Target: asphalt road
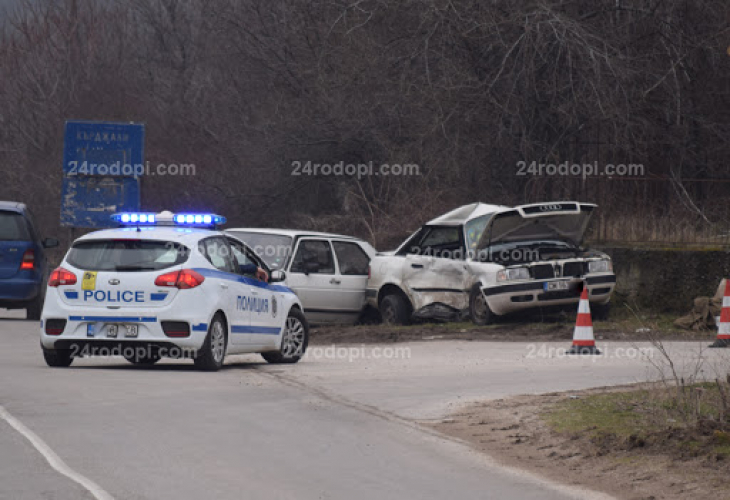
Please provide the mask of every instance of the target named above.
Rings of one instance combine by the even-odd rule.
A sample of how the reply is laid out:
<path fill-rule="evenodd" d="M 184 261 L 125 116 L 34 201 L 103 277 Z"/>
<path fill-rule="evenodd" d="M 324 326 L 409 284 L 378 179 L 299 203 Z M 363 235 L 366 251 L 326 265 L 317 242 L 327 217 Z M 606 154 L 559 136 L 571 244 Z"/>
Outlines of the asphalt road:
<path fill-rule="evenodd" d="M 164 362 L 152 368 L 135 368 L 122 359 L 79 359 L 68 369 L 46 368 L 39 349 L 36 322 L 0 318 L 0 498 L 7 499 L 257 499 L 411 499 L 477 498 L 532 499 L 606 498 L 598 494 L 554 484 L 516 470 L 506 469 L 458 442 L 435 435 L 417 424 L 418 419 L 441 418 L 462 402 L 522 393 L 546 392 L 643 380 L 653 372 L 640 357 L 599 360 L 569 359 L 555 352 L 553 357 L 529 358 L 532 347 L 521 343 L 427 342 L 388 346 L 408 349 L 398 354 L 359 347 L 343 358 L 344 351 L 315 346 L 310 357 L 293 366 L 269 366 L 257 356 L 234 356 L 219 373 L 199 373 L 187 362 Z M 51 467 L 48 459 L 67 472 L 63 475 Z M 84 488 L 67 475 L 87 484 Z"/>

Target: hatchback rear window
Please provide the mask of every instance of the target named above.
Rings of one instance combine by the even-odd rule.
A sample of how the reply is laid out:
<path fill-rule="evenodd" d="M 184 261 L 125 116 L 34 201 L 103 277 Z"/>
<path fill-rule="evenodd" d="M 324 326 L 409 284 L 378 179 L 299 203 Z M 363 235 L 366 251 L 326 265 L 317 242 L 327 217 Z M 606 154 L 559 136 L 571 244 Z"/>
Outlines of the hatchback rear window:
<path fill-rule="evenodd" d="M 73 246 L 67 258 L 68 262 L 75 267 L 84 270 L 129 272 L 150 271 L 155 271 L 175 266 L 183 263 L 188 260 L 189 248 L 174 242 L 142 240 L 94 240 L 77 243 Z"/>
<path fill-rule="evenodd" d="M 27 222 L 21 214 L 13 212 L 0 211 L 0 241 L 31 241 Z"/>

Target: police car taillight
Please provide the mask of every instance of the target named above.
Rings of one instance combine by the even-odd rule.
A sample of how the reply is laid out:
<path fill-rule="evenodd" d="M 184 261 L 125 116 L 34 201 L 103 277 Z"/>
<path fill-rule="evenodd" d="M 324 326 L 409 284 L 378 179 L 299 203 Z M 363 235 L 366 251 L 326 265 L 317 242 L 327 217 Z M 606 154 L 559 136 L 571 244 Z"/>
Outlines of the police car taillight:
<path fill-rule="evenodd" d="M 73 285 L 77 283 L 77 279 L 76 275 L 69 271 L 61 267 L 59 267 L 52 272 L 48 282 L 48 287 L 55 287 L 69 285 Z"/>
<path fill-rule="evenodd" d="M 184 269 L 185 270 L 171 272 L 158 276 L 155 282 L 155 286 L 168 287 L 175 287 L 179 289 L 188 289 L 196 287 L 203 283 L 205 279 L 202 275 L 195 271 L 188 269 Z"/>

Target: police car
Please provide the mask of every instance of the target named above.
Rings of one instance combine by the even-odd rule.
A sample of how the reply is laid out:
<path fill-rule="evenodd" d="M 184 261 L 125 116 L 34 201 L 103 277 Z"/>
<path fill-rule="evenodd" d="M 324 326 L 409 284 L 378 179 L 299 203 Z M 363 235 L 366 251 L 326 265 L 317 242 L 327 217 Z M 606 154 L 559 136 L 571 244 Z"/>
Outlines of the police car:
<path fill-rule="evenodd" d="M 199 369 L 213 372 L 222 366 L 226 354 L 259 353 L 270 363 L 296 363 L 307 349 L 309 327 L 300 302 L 291 289 L 278 283 L 286 279 L 283 271 L 271 271 L 241 240 L 216 230 L 226 219 L 216 214 L 159 213 L 120 213 L 112 217 L 121 227 L 91 233 L 76 240 L 60 265 L 50 276 L 41 321 L 41 345 L 47 365 L 54 367 L 68 367 L 75 357 L 119 355 L 136 364 L 153 364 L 163 357 L 192 358 Z M 256 279 L 258 267 L 269 273 L 268 282 Z"/>

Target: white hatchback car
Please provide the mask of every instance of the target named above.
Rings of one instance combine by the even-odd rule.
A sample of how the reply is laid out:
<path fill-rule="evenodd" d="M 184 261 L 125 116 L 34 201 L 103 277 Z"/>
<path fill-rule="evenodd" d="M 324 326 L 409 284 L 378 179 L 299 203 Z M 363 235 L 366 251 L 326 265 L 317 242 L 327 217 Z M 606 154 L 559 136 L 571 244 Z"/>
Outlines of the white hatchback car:
<path fill-rule="evenodd" d="M 124 227 L 93 232 L 76 240 L 58 268 L 51 275 L 41 319 L 41 346 L 48 366 L 68 366 L 79 356 L 121 355 L 134 364 L 153 364 L 162 357 L 192 358 L 198 368 L 208 371 L 219 370 L 226 354 L 259 353 L 270 363 L 295 363 L 304 355 L 308 341 L 308 325 L 299 300 L 292 290 L 275 282 L 283 280 L 283 273 L 271 270 L 243 243 L 215 229 L 226 220 L 213 214 L 175 214 L 164 212 L 160 214 L 119 213 L 113 217 Z M 269 283 L 254 278 L 259 266 L 270 273 Z"/>
<path fill-rule="evenodd" d="M 369 243 L 353 237 L 328 233 L 275 229 L 247 228 L 235 228 L 224 231 L 246 243 L 271 269 L 286 271 L 285 282 L 301 299 L 308 320 L 312 323 L 354 323 L 361 318 L 366 302 L 365 298 L 369 264 L 376 251 Z"/>

